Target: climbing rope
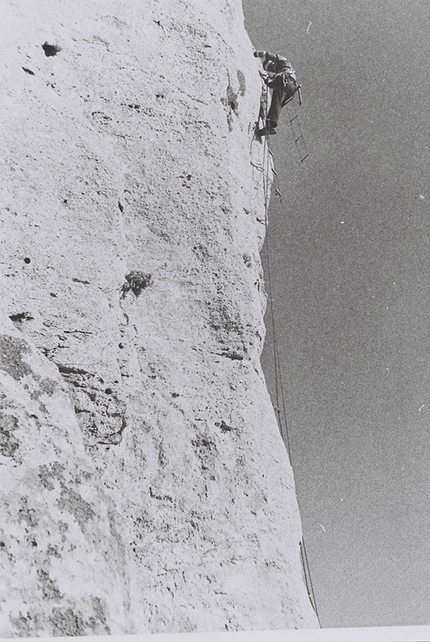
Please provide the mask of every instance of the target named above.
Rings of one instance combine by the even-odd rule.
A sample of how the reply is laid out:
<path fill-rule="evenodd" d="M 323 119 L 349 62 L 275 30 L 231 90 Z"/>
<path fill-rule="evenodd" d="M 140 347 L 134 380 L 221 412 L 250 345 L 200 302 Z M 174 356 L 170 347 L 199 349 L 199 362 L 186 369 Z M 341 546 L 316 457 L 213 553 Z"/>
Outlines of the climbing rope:
<path fill-rule="evenodd" d="M 306 586 L 309 599 L 315 612 L 317 616 L 318 622 L 321 624 L 320 622 L 316 599 L 314 588 L 310 571 L 309 561 L 308 560 L 304 538 L 303 537 L 300 543 L 300 554 L 304 576 Z"/>
<path fill-rule="evenodd" d="M 279 186 L 279 179 L 275 168 L 274 157 L 269 145 L 268 139 L 266 135 L 263 142 L 263 182 L 265 213 L 266 242 L 267 292 L 271 325 L 275 382 L 275 401 L 274 408 L 276 413 L 279 429 L 289 457 L 291 465 L 293 465 L 292 459 L 290 433 L 287 417 L 287 412 L 279 346 L 275 315 L 272 282 L 271 253 L 271 232 L 268 219 L 271 181 L 269 180 L 270 172 L 272 172 L 275 189 L 275 195 L 279 197 L 282 203 L 282 196 Z M 305 584 L 310 601 L 319 622 L 319 617 L 315 593 L 313 585 L 305 543 L 303 535 L 300 544 L 300 556 Z M 268 99 L 268 90 L 266 86 L 265 103 L 264 123 L 266 118 Z"/>

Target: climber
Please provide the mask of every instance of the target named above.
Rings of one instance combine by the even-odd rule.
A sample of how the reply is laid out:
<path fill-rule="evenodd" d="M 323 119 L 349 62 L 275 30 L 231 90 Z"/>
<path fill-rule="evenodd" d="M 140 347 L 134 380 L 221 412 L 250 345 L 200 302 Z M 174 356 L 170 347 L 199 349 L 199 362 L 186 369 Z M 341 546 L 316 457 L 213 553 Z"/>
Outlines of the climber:
<path fill-rule="evenodd" d="M 264 51 L 255 51 L 254 56 L 262 59 L 262 64 L 263 68 L 267 74 L 261 74 L 266 85 L 273 89 L 271 102 L 267 117 L 265 126 L 257 131 L 257 136 L 263 136 L 277 134 L 276 129 L 281 109 L 294 95 L 298 90 L 300 103 L 301 103 L 300 86 L 297 82 L 296 73 L 286 58 L 282 56 Z"/>

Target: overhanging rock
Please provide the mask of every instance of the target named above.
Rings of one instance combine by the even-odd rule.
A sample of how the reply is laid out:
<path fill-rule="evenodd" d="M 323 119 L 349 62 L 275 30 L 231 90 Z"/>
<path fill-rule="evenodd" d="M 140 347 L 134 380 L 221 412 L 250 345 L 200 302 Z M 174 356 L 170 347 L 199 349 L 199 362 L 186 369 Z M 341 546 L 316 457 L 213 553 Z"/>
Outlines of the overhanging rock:
<path fill-rule="evenodd" d="M 239 1 L 162 0 L 92 1 L 39 0 L 17 3 L 5 0 L 3 22 L 4 64 L 1 148 L 1 211 L 0 460 L 1 637 L 257 629 L 318 626 L 302 578 L 299 556 L 301 530 L 292 474 L 259 364 L 265 303 L 259 254 L 265 228 L 261 144 L 252 141 L 261 87 Z"/>

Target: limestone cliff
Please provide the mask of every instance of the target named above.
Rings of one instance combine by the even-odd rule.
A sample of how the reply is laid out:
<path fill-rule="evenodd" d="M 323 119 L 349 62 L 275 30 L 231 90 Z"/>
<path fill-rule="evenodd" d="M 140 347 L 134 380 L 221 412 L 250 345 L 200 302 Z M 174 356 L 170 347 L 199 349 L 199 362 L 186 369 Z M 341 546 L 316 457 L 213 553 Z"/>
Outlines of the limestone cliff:
<path fill-rule="evenodd" d="M 265 303 L 259 254 L 264 232 L 264 202 L 261 167 L 262 146 L 252 141 L 260 94 L 260 80 L 238 0 L 37 0 L 2 0 L 1 196 L 0 471 L 0 635 L 4 637 L 252 629 L 318 626 L 304 586 L 299 559 L 300 524 L 291 469 L 279 433 L 259 361 L 264 336 L 263 315 Z"/>

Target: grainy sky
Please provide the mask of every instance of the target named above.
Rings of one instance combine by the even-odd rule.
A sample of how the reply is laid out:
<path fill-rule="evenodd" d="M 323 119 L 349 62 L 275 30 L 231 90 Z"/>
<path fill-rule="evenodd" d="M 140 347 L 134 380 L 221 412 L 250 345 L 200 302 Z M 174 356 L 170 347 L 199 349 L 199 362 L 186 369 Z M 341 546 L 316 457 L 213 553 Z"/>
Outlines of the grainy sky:
<path fill-rule="evenodd" d="M 430 165 L 430 1 L 419 0 L 244 0 L 247 29 L 256 48 L 282 53 L 290 59 L 303 86 L 304 103 L 299 115 L 311 157 L 301 166 L 284 109 L 277 135 L 271 140 L 284 203 L 272 199 L 270 239 L 274 301 L 291 438 L 293 462 L 308 555 L 322 625 L 326 627 L 430 624 Z M 272 387 L 270 333 L 264 362 L 269 383 Z"/>

